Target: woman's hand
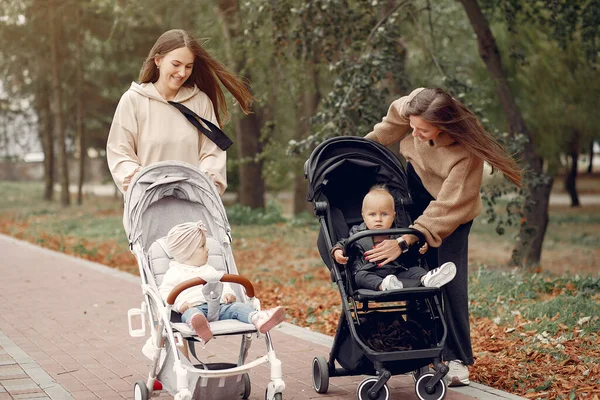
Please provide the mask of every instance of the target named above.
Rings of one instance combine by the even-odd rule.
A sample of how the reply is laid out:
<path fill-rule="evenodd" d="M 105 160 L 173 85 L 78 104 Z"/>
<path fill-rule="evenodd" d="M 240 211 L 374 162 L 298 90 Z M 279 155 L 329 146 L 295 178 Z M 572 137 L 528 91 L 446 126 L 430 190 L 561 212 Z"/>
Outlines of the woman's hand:
<path fill-rule="evenodd" d="M 389 239 L 383 241 L 377 245 L 372 249 L 364 253 L 365 259 L 369 262 L 375 263 L 380 267 L 385 265 L 393 261 L 401 255 L 401 250 L 398 242 L 394 239 Z"/>
<path fill-rule="evenodd" d="M 418 242 L 418 237 L 414 235 L 410 234 L 406 234 L 402 236 L 402 239 L 407 243 L 409 247 L 415 243 Z M 419 252 L 420 254 L 424 254 L 428 251 L 428 247 L 429 247 L 427 242 L 426 241 L 422 247 L 420 247 Z"/>

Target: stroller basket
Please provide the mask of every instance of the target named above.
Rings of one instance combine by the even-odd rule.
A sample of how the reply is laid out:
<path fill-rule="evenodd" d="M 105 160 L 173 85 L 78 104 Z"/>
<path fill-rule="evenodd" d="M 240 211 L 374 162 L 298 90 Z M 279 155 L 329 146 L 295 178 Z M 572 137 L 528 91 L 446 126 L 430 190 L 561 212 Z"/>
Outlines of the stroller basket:
<path fill-rule="evenodd" d="M 231 376 L 210 378 L 202 377 L 198 380 L 192 398 L 212 400 L 221 400 L 242 399 L 246 393 L 250 393 L 250 381 L 247 374 L 240 374 Z M 237 367 L 235 363 L 208 363 L 200 365 L 193 366 L 200 369 L 215 370 L 224 370 Z"/>

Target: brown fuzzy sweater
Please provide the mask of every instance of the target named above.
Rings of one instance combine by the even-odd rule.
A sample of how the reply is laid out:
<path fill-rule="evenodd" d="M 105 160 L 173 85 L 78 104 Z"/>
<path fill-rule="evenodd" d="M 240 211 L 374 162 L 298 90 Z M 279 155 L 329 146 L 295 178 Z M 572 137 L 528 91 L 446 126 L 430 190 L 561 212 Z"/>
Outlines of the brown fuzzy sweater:
<path fill-rule="evenodd" d="M 450 235 L 458 226 L 474 219 L 482 210 L 480 193 L 483 171 L 483 160 L 473 155 L 459 143 L 442 131 L 434 141 L 423 142 L 407 134 L 410 130 L 409 120 L 404 112 L 405 106 L 423 89 L 416 89 L 407 96 L 402 97 L 391 104 L 387 116 L 365 137 L 385 145 L 400 141 L 400 152 L 413 167 L 421 179 L 425 187 L 435 200 L 431 202 L 422 215 L 414 221 L 413 227 L 424 234 L 430 247 L 439 247 L 443 239 Z"/>

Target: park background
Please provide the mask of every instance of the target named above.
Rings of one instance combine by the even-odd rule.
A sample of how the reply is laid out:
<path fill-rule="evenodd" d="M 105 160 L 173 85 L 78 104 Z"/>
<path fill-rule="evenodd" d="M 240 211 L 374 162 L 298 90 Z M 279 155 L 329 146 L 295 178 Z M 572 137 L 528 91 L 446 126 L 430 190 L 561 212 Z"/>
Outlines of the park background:
<path fill-rule="evenodd" d="M 104 148 L 117 101 L 133 80 L 155 39 L 167 29 L 182 28 L 203 39 L 204 46 L 230 69 L 249 80 L 256 103 L 248 117 L 230 100 L 231 119 L 223 128 L 236 143 L 228 152 L 228 191 L 224 197 L 233 231 L 233 250 L 241 272 L 255 282 L 260 297 L 269 304 L 282 304 L 288 308 L 288 322 L 333 335 L 340 314 L 339 297 L 316 250 L 317 225 L 306 196 L 303 164 L 313 148 L 330 136 L 367 134 L 385 114 L 391 101 L 419 86 L 442 86 L 474 110 L 488 129 L 519 160 L 525 171 L 525 188 L 518 190 L 496 175 L 487 177 L 482 193 L 485 209 L 474 225 L 470 243 L 471 277 L 470 296 L 475 357 L 472 380 L 531 398 L 597 398 L 600 394 L 600 297 L 600 185 L 598 159 L 600 76 L 600 0 L 527 0 L 243 1 L 232 0 L 167 2 L 156 0 L 7 0 L 0 5 L 0 231 L 52 249 L 86 258 L 136 274 L 138 270 L 121 227 L 122 200 L 107 171 Z"/>

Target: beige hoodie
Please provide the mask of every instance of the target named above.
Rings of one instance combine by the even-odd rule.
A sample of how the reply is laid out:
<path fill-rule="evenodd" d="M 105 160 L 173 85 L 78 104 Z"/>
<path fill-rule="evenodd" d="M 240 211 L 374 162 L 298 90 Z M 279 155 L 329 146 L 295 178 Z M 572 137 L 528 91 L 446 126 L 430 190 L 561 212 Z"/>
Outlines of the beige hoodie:
<path fill-rule="evenodd" d="M 373 131 L 366 135 L 367 139 L 373 140 L 386 146 L 395 142 L 400 142 L 400 152 L 414 168 L 426 189 L 435 200 L 430 203 L 421 216 L 414 221 L 413 227 L 424 234 L 429 245 L 436 247 L 460 225 L 468 222 L 475 218 L 483 209 L 480 194 L 483 171 L 483 160 L 474 155 L 444 132 L 440 133 L 434 141 L 422 142 L 407 133 L 411 130 L 409 119 L 405 113 L 406 105 L 423 89 L 419 88 L 392 103 L 387 114 L 380 123 L 376 124 Z"/>
<path fill-rule="evenodd" d="M 123 94 L 115 112 L 107 143 L 107 161 L 114 180 L 120 190 L 125 193 L 133 177 L 141 168 L 160 161 L 182 161 L 196 166 L 212 177 L 221 195 L 227 187 L 226 178 L 226 153 L 194 127 L 178 109 L 168 103 L 160 94 L 152 83 L 138 84 L 133 82 L 129 90 Z M 174 100 L 183 104 L 200 116 L 218 125 L 211 100 L 206 94 L 194 86 L 193 88 L 181 87 Z"/>

